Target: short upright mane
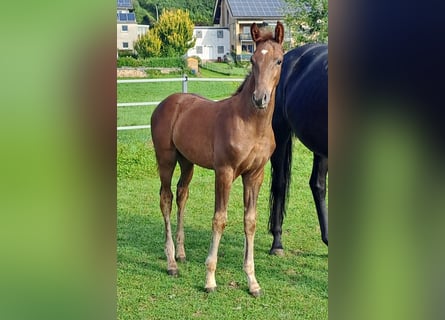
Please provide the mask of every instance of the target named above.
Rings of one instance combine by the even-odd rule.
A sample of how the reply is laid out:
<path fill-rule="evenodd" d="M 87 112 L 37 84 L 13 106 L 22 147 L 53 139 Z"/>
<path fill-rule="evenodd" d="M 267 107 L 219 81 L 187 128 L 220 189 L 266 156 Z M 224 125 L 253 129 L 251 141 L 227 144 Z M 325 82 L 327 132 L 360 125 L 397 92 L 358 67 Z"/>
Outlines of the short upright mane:
<path fill-rule="evenodd" d="M 237 88 L 236 92 L 231 95 L 234 96 L 240 93 L 243 89 L 245 85 L 248 81 L 251 75 L 251 72 L 249 72 L 246 76 L 244 80 L 241 85 Z"/>

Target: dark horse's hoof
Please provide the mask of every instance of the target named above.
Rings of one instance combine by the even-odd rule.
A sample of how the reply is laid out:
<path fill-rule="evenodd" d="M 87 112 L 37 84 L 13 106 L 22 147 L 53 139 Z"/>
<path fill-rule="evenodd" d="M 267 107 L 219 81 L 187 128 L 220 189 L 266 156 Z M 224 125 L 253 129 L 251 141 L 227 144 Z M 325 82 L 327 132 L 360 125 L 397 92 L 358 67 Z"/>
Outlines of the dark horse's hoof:
<path fill-rule="evenodd" d="M 284 249 L 282 249 L 272 248 L 269 253 L 271 255 L 284 256 Z"/>
<path fill-rule="evenodd" d="M 178 277 L 179 274 L 178 269 L 171 269 L 167 270 L 168 275 L 172 276 L 173 277 Z"/>

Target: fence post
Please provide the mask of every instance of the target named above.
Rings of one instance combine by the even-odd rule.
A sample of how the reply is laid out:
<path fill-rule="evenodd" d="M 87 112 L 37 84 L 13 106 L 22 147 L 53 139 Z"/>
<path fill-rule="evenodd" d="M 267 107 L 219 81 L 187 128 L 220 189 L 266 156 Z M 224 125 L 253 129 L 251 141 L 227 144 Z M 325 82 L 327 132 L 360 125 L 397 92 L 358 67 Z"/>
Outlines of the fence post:
<path fill-rule="evenodd" d="M 185 73 L 184 76 L 184 78 L 182 84 L 182 91 L 183 93 L 187 93 L 188 87 L 187 89 L 188 83 L 187 84 L 188 80 L 188 77 Z"/>

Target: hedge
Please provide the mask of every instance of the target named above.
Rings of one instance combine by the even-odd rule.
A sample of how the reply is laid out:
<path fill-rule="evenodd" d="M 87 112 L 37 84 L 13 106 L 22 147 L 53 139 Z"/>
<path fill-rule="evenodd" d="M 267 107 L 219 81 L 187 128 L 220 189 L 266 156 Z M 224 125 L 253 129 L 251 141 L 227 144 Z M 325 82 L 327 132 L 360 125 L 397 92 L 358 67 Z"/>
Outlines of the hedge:
<path fill-rule="evenodd" d="M 127 57 L 119 57 L 117 60 L 117 67 L 148 67 L 171 68 L 185 68 L 186 64 L 184 59 L 180 57 L 153 58 L 149 58 L 141 59 L 143 58 L 135 59 L 136 58 L 125 56 Z"/>

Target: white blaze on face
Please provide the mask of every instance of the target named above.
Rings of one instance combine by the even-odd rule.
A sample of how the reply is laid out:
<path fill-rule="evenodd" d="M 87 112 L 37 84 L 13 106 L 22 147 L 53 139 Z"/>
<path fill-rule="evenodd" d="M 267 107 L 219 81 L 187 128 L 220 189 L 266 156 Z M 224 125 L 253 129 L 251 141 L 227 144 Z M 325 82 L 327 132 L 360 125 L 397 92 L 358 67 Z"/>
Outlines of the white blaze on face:
<path fill-rule="evenodd" d="M 264 56 L 266 53 L 268 53 L 268 50 L 264 49 L 262 49 L 261 52 Z"/>

